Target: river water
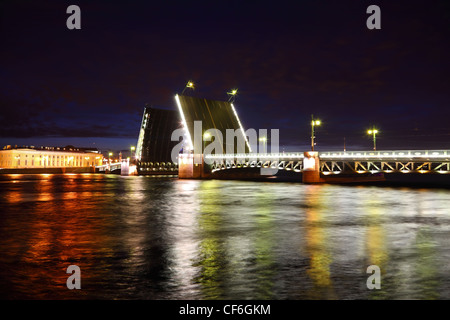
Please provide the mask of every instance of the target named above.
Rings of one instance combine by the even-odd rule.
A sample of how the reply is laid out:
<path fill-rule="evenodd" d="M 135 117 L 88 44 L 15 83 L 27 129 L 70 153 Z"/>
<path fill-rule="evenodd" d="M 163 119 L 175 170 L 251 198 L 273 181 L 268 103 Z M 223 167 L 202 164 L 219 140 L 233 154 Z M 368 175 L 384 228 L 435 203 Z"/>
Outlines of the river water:
<path fill-rule="evenodd" d="M 287 183 L 210 180 L 180 180 L 176 178 L 132 177 L 94 174 L 62 175 L 0 175 L 0 298 L 5 299 L 450 299 L 450 189 L 423 189 L 363 186 L 310 185 Z M 78 265 L 81 272 L 81 290 L 69 290 L 66 285 L 68 265 Z M 371 264 L 380 268 L 380 289 L 367 289 L 367 278 L 372 275 L 366 270 Z"/>

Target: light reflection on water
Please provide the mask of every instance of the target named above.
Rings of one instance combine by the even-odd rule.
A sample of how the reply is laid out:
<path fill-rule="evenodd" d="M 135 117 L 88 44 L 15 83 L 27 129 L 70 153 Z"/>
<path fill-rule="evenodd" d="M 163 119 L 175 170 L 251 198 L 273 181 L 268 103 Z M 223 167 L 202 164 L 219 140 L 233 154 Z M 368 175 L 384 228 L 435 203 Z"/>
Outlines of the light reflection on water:
<path fill-rule="evenodd" d="M 450 299 L 450 191 L 442 189 L 420 189 L 317 185 L 212 180 L 204 181 L 88 174 L 84 175 L 6 175 L 0 177 L 0 235 L 0 298 L 77 299 L 96 298 L 107 299 Z M 65 269 L 72 264 L 81 266 L 82 290 L 67 290 Z M 368 265 L 378 265 L 381 269 L 381 290 L 367 290 Z"/>

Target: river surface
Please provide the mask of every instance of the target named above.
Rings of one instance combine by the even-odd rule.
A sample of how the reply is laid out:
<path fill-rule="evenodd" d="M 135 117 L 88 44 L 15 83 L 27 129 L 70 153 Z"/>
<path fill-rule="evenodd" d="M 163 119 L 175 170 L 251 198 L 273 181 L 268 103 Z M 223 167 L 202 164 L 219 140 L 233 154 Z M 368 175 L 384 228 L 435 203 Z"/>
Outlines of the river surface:
<path fill-rule="evenodd" d="M 175 178 L 133 177 L 93 174 L 40 175 L 0 175 L 0 298 L 5 299 L 338 299 L 450 299 L 450 189 L 421 189 L 366 186 L 308 185 L 297 183 L 285 183 L 209 180 L 179 180 Z M 81 289 L 69 290 L 66 285 L 69 265 L 78 265 L 81 273 Z M 366 283 L 372 273 L 366 269 L 372 265 L 379 266 L 381 288 L 369 290 Z"/>

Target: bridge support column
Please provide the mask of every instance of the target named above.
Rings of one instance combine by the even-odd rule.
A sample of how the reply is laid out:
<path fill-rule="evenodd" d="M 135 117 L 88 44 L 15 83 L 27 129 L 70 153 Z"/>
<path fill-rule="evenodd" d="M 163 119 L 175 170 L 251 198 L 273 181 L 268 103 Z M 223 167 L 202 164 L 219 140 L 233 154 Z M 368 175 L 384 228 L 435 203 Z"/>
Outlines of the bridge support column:
<path fill-rule="evenodd" d="M 121 161 L 121 175 L 124 176 L 132 176 L 137 175 L 137 169 L 136 165 L 130 164 L 129 158 Z"/>
<path fill-rule="evenodd" d="M 308 152 L 304 152 L 303 167 L 302 176 L 302 182 L 305 183 L 323 183 L 324 179 L 320 177 L 320 161 L 318 153 L 319 152 L 309 151 Z"/>
<path fill-rule="evenodd" d="M 203 159 L 203 154 L 179 154 L 178 178 L 183 179 L 202 179 L 208 178 L 210 174 L 205 172 L 205 165 Z"/>

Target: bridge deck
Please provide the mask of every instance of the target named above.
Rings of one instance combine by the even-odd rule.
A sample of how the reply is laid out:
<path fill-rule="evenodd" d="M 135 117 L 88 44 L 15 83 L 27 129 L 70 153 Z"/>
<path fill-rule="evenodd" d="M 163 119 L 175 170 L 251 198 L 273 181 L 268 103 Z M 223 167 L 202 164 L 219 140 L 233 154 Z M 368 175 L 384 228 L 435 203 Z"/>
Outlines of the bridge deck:
<path fill-rule="evenodd" d="M 341 152 L 319 152 L 320 164 L 320 172 L 326 175 L 348 173 L 354 174 L 379 173 L 391 173 L 395 172 L 408 173 L 429 173 L 450 174 L 450 150 L 400 150 L 396 151 L 363 151 Z M 281 170 L 293 170 L 298 172 L 302 171 L 304 154 L 298 153 L 255 154 L 217 154 L 205 156 L 205 162 L 211 165 L 213 172 L 219 170 L 234 168 L 258 167 L 269 168 L 275 168 Z"/>
<path fill-rule="evenodd" d="M 339 152 L 319 152 L 320 159 L 329 160 L 337 160 L 358 159 L 362 160 L 371 159 L 387 160 L 396 159 L 418 159 L 421 161 L 425 159 L 441 161 L 442 159 L 449 160 L 450 158 L 450 150 L 405 150 L 391 151 L 388 150 L 384 151 L 361 151 Z M 295 152 L 291 153 L 258 153 L 236 154 L 213 154 L 205 155 L 205 159 L 275 159 L 301 159 L 305 156 L 303 152 Z"/>

